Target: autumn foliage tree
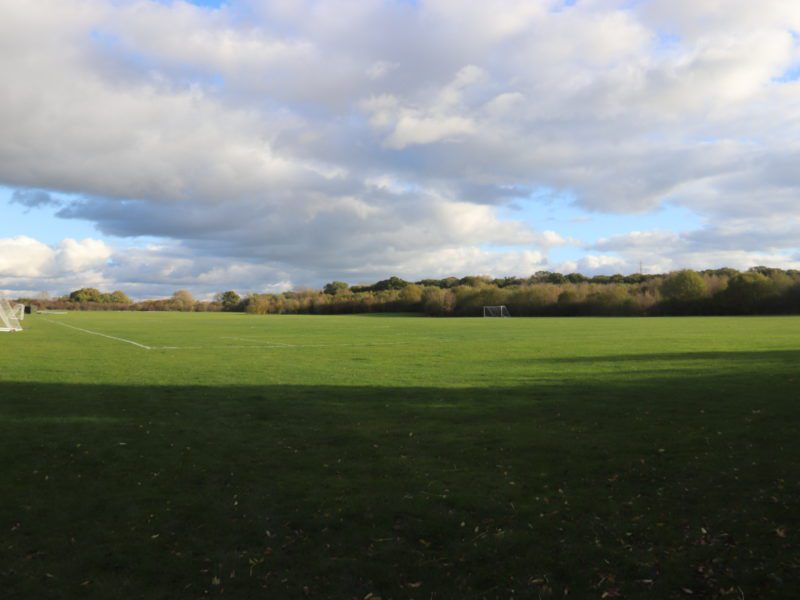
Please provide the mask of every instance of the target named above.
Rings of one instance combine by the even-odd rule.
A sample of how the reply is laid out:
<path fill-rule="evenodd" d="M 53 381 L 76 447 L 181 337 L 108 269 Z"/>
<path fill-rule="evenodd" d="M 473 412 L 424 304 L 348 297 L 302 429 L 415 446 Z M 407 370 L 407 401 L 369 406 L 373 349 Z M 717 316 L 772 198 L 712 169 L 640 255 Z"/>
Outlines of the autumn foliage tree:
<path fill-rule="evenodd" d="M 707 291 L 706 283 L 700 274 L 692 270 L 682 270 L 669 274 L 661 286 L 661 292 L 665 299 L 675 302 L 681 302 L 683 303 L 696 301 L 702 298 L 706 295 Z"/>
<path fill-rule="evenodd" d="M 371 284 L 351 286 L 341 281 L 329 282 L 323 290 L 303 289 L 271 294 L 250 294 L 243 299 L 233 290 L 218 294 L 213 302 L 197 302 L 188 290 L 178 290 L 170 298 L 133 302 L 121 291 L 105 293 L 93 288 L 81 288 L 64 297 L 55 299 L 30 299 L 25 302 L 47 308 L 69 308 L 85 310 L 119 310 L 244 311 L 256 314 L 282 314 L 293 313 L 338 314 L 388 312 L 419 312 L 434 316 L 480 316 L 485 305 L 506 305 L 513 316 L 615 316 L 689 314 L 800 314 L 800 271 L 755 267 L 745 272 L 726 268 L 701 271 L 683 270 L 661 275 L 642 274 L 586 276 L 574 273 L 564 275 L 543 270 L 528 277 L 504 277 L 495 279 L 485 276 L 448 277 L 410 282 L 395 276 Z"/>
<path fill-rule="evenodd" d="M 232 290 L 229 290 L 218 295 L 217 300 L 222 306 L 224 311 L 225 310 L 231 311 L 237 309 L 241 302 L 241 298 L 238 293 Z"/>

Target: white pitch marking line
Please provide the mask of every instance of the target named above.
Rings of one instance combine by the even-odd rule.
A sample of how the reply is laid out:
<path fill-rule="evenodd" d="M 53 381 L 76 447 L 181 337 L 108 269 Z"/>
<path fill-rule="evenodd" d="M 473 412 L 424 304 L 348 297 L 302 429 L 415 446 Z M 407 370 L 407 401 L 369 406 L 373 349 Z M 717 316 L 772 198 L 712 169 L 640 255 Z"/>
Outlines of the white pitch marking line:
<path fill-rule="evenodd" d="M 335 347 L 369 347 L 386 346 L 407 345 L 409 342 L 388 342 L 384 343 L 374 342 L 373 343 L 357 344 L 348 343 L 332 344 L 302 344 L 290 345 L 286 344 L 280 345 L 260 345 L 256 344 L 240 345 L 217 345 L 213 347 L 216 349 L 226 350 L 249 349 L 275 349 L 279 350 L 292 349 L 312 348 Z M 206 350 L 210 347 L 204 346 L 155 346 L 148 348 L 152 350 Z"/>
<path fill-rule="evenodd" d="M 43 320 L 76 330 L 90 334 L 126 343 L 133 345 L 146 350 L 150 350 L 153 348 L 134 341 L 101 333 L 78 327 L 61 322 L 44 318 Z"/>
<path fill-rule="evenodd" d="M 260 349 L 264 348 L 273 349 L 284 349 L 288 346 L 260 345 L 216 345 L 212 349 Z M 208 346 L 152 346 L 150 350 L 208 350 L 212 348 Z"/>

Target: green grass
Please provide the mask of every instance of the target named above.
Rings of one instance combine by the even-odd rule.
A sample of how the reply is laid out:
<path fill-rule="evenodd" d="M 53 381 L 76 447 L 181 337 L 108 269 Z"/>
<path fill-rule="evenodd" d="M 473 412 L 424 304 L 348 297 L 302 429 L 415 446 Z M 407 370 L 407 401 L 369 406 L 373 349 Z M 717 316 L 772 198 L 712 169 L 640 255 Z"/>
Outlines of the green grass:
<path fill-rule="evenodd" d="M 396 316 L 251 316 L 234 314 L 84 313 L 29 317 L 25 332 L 0 336 L 0 598 L 365 598 L 562 598 L 568 589 L 570 598 L 796 598 L 800 583 L 800 318 L 526 319 L 438 319 Z M 64 324 L 137 342 L 151 350 L 70 328 Z"/>

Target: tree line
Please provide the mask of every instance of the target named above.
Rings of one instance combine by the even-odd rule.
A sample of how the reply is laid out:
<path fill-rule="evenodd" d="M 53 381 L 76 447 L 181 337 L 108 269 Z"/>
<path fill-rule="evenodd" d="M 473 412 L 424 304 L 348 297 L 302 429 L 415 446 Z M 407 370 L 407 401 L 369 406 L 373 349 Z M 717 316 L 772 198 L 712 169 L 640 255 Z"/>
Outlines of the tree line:
<path fill-rule="evenodd" d="M 629 316 L 772 314 L 800 314 L 800 271 L 761 267 L 755 267 L 743 272 L 728 268 L 702 271 L 683 270 L 665 274 L 604 275 L 589 277 L 574 273 L 566 275 L 543 271 L 526 278 L 470 276 L 460 278 L 428 279 L 412 282 L 394 276 L 369 285 L 352 285 L 339 281 L 329 282 L 322 290 L 304 289 L 271 294 L 250 293 L 243 296 L 232 290 L 220 293 L 212 301 L 197 301 L 187 290 L 178 290 L 170 298 L 133 302 L 122 292 L 103 293 L 93 288 L 82 288 L 60 298 L 23 300 L 41 308 L 87 310 L 193 311 L 232 311 L 256 314 L 342 314 L 384 312 L 414 312 L 437 316 L 479 316 L 486 305 L 506 305 L 513 316 Z"/>
<path fill-rule="evenodd" d="M 20 298 L 18 301 L 43 310 L 103 310 L 204 312 L 243 311 L 242 298 L 234 291 L 229 291 L 218 294 L 210 301 L 196 300 L 189 290 L 182 289 L 175 292 L 168 298 L 134 302 L 123 291 L 102 292 L 94 288 L 81 288 L 61 297 L 51 298 L 46 295 L 34 298 Z"/>

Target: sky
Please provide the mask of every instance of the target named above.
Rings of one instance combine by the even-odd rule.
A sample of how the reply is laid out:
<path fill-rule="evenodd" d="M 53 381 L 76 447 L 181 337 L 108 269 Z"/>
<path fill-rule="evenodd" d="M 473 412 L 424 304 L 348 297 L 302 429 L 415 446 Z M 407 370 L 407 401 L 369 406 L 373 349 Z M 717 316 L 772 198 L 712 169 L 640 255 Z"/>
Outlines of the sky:
<path fill-rule="evenodd" d="M 800 2 L 791 0 L 331 0 L 0 0 L 0 294 L 62 294 L 83 286 L 123 291 L 136 298 L 164 297 L 183 287 L 201 298 L 229 289 L 244 293 L 319 287 L 332 279 L 364 284 L 395 275 L 411 280 L 472 274 L 527 276 L 541 270 L 595 274 L 663 272 L 684 268 L 800 267 Z"/>

